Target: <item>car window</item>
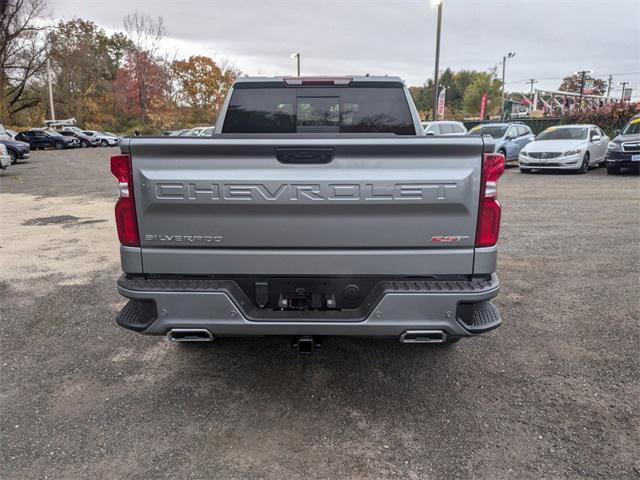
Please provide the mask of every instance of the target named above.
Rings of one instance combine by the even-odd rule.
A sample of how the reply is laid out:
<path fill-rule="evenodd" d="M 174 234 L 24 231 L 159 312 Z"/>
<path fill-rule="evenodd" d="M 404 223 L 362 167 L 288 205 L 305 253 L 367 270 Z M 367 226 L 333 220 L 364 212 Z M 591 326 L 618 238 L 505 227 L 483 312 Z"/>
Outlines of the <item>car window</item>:
<path fill-rule="evenodd" d="M 485 134 L 489 135 L 494 138 L 501 138 L 505 133 L 507 127 L 502 125 L 479 125 L 472 128 L 468 133 L 468 135 L 481 135 Z"/>
<path fill-rule="evenodd" d="M 449 134 L 453 133 L 452 126 L 449 124 L 440 124 L 440 133 L 443 134 Z"/>
<path fill-rule="evenodd" d="M 600 133 L 597 128 L 592 128 L 590 134 L 590 139 L 593 140 L 593 138 L 600 135 L 601 137 Z"/>
<path fill-rule="evenodd" d="M 222 133 L 294 133 L 315 128 L 334 129 L 342 133 L 393 133 L 397 135 L 415 135 L 416 131 L 406 98 L 404 90 L 400 88 L 355 87 L 343 88 L 332 88 L 328 96 L 310 95 L 314 91 L 303 88 L 238 88 L 233 92 L 223 126 Z"/>
<path fill-rule="evenodd" d="M 339 123 L 339 97 L 297 97 L 297 127 L 338 127 Z"/>
<path fill-rule="evenodd" d="M 455 124 L 451 124 L 452 129 L 454 133 L 464 133 L 465 131 L 465 130 L 461 125 Z"/>
<path fill-rule="evenodd" d="M 588 127 L 550 127 L 538 135 L 537 140 L 586 140 L 588 133 Z"/>
<path fill-rule="evenodd" d="M 507 134 L 508 137 L 516 137 L 518 136 L 518 132 L 517 127 L 513 126 L 508 129 Z"/>
<path fill-rule="evenodd" d="M 529 128 L 525 126 L 519 126 L 517 127 L 518 131 L 518 136 L 524 136 L 529 134 Z"/>
<path fill-rule="evenodd" d="M 440 132 L 437 124 L 430 124 L 425 131 L 427 133 L 433 133 L 434 135 L 438 135 Z"/>

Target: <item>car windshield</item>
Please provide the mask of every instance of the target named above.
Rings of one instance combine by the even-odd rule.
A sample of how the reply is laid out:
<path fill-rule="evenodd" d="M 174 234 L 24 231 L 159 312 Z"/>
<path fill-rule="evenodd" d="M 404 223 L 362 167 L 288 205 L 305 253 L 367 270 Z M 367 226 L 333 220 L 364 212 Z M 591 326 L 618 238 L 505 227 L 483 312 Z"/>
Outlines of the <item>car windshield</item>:
<path fill-rule="evenodd" d="M 551 127 L 539 134 L 536 140 L 542 141 L 547 140 L 586 140 L 588 133 L 588 127 L 564 127 L 566 128 Z"/>
<path fill-rule="evenodd" d="M 485 135 L 483 134 L 489 135 L 494 138 L 501 138 L 505 133 L 507 129 L 507 126 L 493 125 L 480 125 L 471 129 L 468 133 L 468 135 Z"/>
<path fill-rule="evenodd" d="M 621 133 L 623 135 L 635 135 L 640 134 L 640 117 L 637 118 L 633 119 L 626 125 L 626 126 Z"/>

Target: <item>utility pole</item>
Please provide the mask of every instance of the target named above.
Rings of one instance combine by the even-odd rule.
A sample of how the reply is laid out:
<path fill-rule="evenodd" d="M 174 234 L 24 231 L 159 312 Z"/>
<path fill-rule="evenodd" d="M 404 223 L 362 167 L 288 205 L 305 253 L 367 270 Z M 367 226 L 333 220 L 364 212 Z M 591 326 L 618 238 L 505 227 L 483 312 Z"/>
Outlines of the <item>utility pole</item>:
<path fill-rule="evenodd" d="M 535 83 L 539 83 L 538 82 L 536 79 L 532 78 L 530 80 L 525 83 L 531 84 L 530 85 L 530 103 L 529 108 L 530 112 L 532 110 L 533 102 L 533 87 Z"/>
<path fill-rule="evenodd" d="M 47 59 L 47 75 L 48 85 L 49 99 L 51 116 L 51 120 L 55 120 L 55 114 L 53 98 L 52 83 L 51 69 L 50 60 L 48 56 Z"/>
<path fill-rule="evenodd" d="M 509 52 L 507 55 L 503 56 L 502 69 L 502 85 L 501 108 L 501 118 L 503 121 L 505 117 L 504 113 L 505 99 L 505 81 L 506 77 L 505 73 L 506 67 L 506 60 L 512 58 L 516 55 L 515 52 Z"/>
<path fill-rule="evenodd" d="M 441 33 L 442 11 L 442 0 L 431 0 L 431 6 L 437 6 L 437 25 L 436 48 L 435 62 L 434 83 L 434 100 L 433 105 L 432 120 L 436 120 L 438 100 L 439 98 L 439 90 L 438 86 L 439 80 L 439 67 L 440 45 Z"/>
<path fill-rule="evenodd" d="M 607 93 L 607 97 L 610 97 L 611 88 L 613 77 L 612 75 L 609 75 L 608 80 Z"/>
<path fill-rule="evenodd" d="M 626 90 L 626 85 L 631 84 L 632 83 L 628 81 L 624 82 L 620 82 L 617 84 L 622 86 L 622 90 L 621 101 L 622 102 L 624 103 L 624 99 Z"/>
<path fill-rule="evenodd" d="M 586 76 L 587 74 L 591 73 L 591 71 L 587 71 L 583 70 L 584 71 L 579 71 L 575 73 L 580 76 L 580 84 L 579 101 L 578 110 L 581 111 L 582 109 L 583 92 L 585 84 Z"/>

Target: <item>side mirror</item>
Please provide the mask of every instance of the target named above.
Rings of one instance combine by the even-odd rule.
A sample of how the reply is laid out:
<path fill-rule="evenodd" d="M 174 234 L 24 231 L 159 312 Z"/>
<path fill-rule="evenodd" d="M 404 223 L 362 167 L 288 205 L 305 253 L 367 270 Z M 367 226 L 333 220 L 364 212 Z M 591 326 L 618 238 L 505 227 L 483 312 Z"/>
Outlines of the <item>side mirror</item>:
<path fill-rule="evenodd" d="M 599 135 L 594 135 L 591 139 L 592 142 L 600 141 L 602 137 Z"/>
<path fill-rule="evenodd" d="M 430 132 L 425 132 L 427 136 L 435 136 L 435 133 L 432 131 L 428 131 Z"/>

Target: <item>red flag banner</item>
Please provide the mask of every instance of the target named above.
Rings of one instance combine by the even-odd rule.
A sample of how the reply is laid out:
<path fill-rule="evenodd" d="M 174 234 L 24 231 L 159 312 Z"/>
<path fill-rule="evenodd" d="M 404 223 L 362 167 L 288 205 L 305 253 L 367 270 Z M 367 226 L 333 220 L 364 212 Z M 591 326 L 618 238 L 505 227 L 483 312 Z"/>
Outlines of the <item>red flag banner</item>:
<path fill-rule="evenodd" d="M 487 93 L 484 93 L 481 99 L 480 108 L 480 118 L 483 119 L 485 118 L 485 113 L 488 95 Z"/>

